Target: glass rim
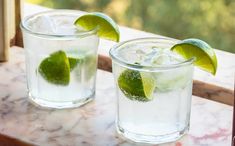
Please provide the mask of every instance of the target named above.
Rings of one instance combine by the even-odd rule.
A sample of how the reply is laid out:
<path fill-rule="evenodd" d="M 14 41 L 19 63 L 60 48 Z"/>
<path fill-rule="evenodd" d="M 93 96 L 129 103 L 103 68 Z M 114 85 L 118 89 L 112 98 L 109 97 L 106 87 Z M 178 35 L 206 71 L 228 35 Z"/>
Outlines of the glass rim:
<path fill-rule="evenodd" d="M 130 45 L 134 44 L 138 42 L 150 42 L 150 41 L 154 42 L 161 40 L 163 40 L 170 41 L 166 43 L 171 43 L 172 41 L 172 45 L 176 44 L 177 41 L 180 41 L 175 39 L 164 37 L 146 37 L 144 38 L 139 38 L 126 41 L 119 43 L 115 45 L 110 49 L 109 54 L 111 57 L 112 61 L 114 61 L 126 67 L 128 67 L 132 69 L 141 70 L 164 70 L 173 69 L 181 67 L 192 64 L 195 60 L 195 58 L 191 58 L 181 62 L 173 64 L 167 65 L 157 65 L 153 66 L 149 65 L 141 65 L 137 64 L 129 63 L 125 61 L 119 57 L 118 57 L 114 54 L 115 50 L 119 49 L 120 48 L 125 46 L 126 45 Z"/>
<path fill-rule="evenodd" d="M 37 13 L 24 17 L 22 21 L 20 23 L 20 27 L 22 31 L 29 33 L 36 36 L 46 37 L 63 38 L 71 37 L 74 38 L 80 37 L 84 37 L 96 34 L 98 30 L 98 28 L 97 27 L 93 29 L 85 31 L 82 31 L 75 34 L 50 34 L 37 32 L 33 31 L 29 28 L 27 27 L 26 22 L 35 17 L 36 17 L 47 14 L 64 14 L 70 14 L 72 15 L 79 14 L 80 11 L 75 10 L 61 9 L 59 10 L 49 10 Z"/>

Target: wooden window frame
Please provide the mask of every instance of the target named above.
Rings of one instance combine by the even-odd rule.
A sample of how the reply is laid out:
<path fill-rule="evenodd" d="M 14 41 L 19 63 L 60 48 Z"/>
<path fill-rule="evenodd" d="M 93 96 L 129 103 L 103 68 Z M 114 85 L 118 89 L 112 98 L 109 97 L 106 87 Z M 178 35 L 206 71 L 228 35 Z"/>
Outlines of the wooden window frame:
<path fill-rule="evenodd" d="M 21 32 L 19 27 L 21 15 L 22 14 L 21 11 L 22 1 L 24 0 L 0 0 L 0 60 L 1 62 L 6 61 L 7 61 L 9 57 L 8 52 L 10 47 L 14 45 L 21 46 L 23 45 L 22 37 Z"/>

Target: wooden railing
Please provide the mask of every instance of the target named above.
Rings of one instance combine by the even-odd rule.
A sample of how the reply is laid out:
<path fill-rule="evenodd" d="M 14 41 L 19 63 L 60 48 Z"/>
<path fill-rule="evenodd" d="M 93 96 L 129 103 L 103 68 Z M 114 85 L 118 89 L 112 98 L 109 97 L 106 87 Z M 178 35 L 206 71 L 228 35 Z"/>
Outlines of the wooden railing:
<path fill-rule="evenodd" d="M 5 135 L 0 134 L 0 145 L 3 146 L 33 146 L 33 145 L 19 140 Z"/>

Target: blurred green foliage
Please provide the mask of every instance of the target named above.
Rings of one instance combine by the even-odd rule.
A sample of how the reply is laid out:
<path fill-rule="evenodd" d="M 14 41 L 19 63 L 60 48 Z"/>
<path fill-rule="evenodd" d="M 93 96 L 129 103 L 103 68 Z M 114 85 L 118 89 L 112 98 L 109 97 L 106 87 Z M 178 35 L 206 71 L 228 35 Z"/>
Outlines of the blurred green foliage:
<path fill-rule="evenodd" d="M 235 0 L 162 0 L 25 0 L 28 2 L 42 5 L 47 7 L 69 9 L 76 9 L 90 12 L 93 11 L 100 11 L 106 13 L 116 20 L 119 24 L 166 36 L 179 39 L 192 38 L 199 38 L 206 41 L 215 48 L 235 53 Z"/>

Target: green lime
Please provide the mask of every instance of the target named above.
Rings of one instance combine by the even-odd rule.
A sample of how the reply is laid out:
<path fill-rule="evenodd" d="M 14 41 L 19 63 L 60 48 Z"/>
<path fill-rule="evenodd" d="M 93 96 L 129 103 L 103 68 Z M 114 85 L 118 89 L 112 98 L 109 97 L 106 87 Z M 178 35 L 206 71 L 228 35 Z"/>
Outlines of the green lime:
<path fill-rule="evenodd" d="M 195 58 L 195 60 L 194 64 L 201 69 L 211 73 L 214 75 L 216 74 L 217 66 L 217 60 L 216 55 L 212 47 L 205 42 L 201 40 L 197 39 L 186 39 L 177 44 L 172 47 L 171 50 L 179 54 L 186 59 Z"/>
<path fill-rule="evenodd" d="M 153 97 L 153 93 L 155 86 L 155 82 L 153 77 L 148 73 L 141 73 L 138 71 L 130 70 L 126 70 L 122 72 L 118 79 L 118 85 L 121 90 L 124 94 L 125 96 L 132 100 L 143 101 L 143 102 L 150 101 Z"/>
<path fill-rule="evenodd" d="M 78 64 L 82 63 L 82 60 L 77 58 L 69 57 L 68 58 L 70 66 L 70 71 L 72 71 Z"/>
<path fill-rule="evenodd" d="M 56 51 L 58 52 L 53 53 L 48 57 L 46 58 L 40 63 L 39 68 L 39 73 L 41 74 L 44 79 L 51 83 L 61 85 L 68 85 L 70 80 L 70 68 L 69 61 L 65 53 L 66 52 L 60 51 Z"/>
<path fill-rule="evenodd" d="M 108 39 L 114 41 L 119 42 L 120 35 L 118 25 L 108 16 L 102 13 L 96 12 L 92 12 L 94 13 L 89 13 L 82 16 L 77 19 L 74 24 L 77 26 L 81 26 L 83 28 L 87 30 L 91 30 L 97 28 L 98 30 L 98 36 L 100 36 L 102 38 Z"/>

